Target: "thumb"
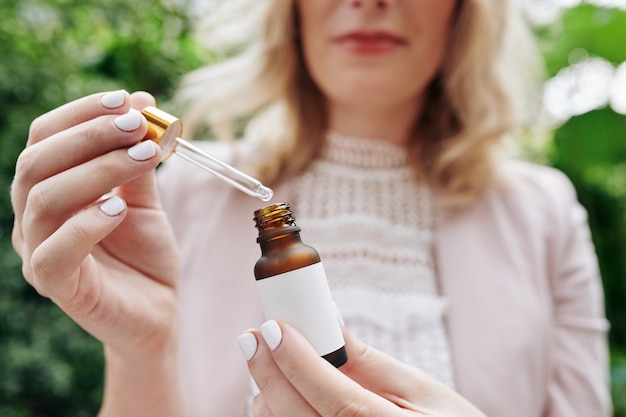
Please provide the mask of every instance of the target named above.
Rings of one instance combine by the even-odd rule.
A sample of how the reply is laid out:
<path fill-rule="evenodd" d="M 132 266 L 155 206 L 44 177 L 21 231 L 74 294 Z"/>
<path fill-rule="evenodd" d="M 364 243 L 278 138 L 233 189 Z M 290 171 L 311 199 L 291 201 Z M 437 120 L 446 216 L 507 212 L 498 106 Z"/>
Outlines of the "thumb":
<path fill-rule="evenodd" d="M 442 383 L 433 378 L 424 372 L 399 361 L 362 342 L 352 335 L 344 327 L 344 336 L 348 358 L 348 362 L 339 369 L 346 375 L 363 387 L 400 406 L 409 409 L 414 408 L 418 403 L 421 410 L 438 410 L 436 415 L 447 416 L 463 415 L 469 417 L 485 417 L 482 413 L 461 396 Z"/>
<path fill-rule="evenodd" d="M 131 106 L 135 109 L 140 111 L 144 109 L 145 107 L 150 106 L 155 106 L 156 102 L 155 98 L 151 94 L 147 92 L 142 91 L 138 91 L 131 94 Z"/>
<path fill-rule="evenodd" d="M 431 386 L 434 380 L 421 371 L 397 360 L 381 352 L 356 338 L 344 328 L 344 336 L 348 358 L 348 362 L 339 369 L 346 375 L 368 390 L 376 393 L 394 402 L 402 399 L 426 405 L 424 400 L 430 396 Z M 419 398 L 415 398 L 416 392 L 420 394 Z"/>

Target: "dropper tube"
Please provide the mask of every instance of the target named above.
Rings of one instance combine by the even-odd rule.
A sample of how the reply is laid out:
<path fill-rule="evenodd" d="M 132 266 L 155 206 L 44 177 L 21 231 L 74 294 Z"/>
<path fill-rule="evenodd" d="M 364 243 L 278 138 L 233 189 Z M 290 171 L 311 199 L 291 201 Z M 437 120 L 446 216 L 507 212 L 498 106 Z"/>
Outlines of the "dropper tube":
<path fill-rule="evenodd" d="M 158 143 L 161 147 L 165 156 L 161 159 L 164 161 L 174 154 L 199 167 L 215 175 L 232 186 L 251 196 L 259 198 L 263 201 L 269 201 L 273 195 L 273 191 L 258 180 L 206 153 L 180 137 L 182 133 L 182 122 L 174 116 L 155 107 L 150 106 L 141 111 L 148 121 L 149 129 L 146 139 L 151 139 Z"/>

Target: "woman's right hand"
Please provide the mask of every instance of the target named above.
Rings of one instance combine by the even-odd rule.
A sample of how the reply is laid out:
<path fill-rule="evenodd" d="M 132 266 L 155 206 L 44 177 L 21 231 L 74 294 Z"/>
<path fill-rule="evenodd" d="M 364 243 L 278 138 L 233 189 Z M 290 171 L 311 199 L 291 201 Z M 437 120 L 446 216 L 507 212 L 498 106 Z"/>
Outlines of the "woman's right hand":
<path fill-rule="evenodd" d="M 15 218 L 12 243 L 23 261 L 23 276 L 38 292 L 52 300 L 82 327 L 105 344 L 109 355 L 122 358 L 128 363 L 148 357 L 158 357 L 176 344 L 176 286 L 179 273 L 178 255 L 174 238 L 158 199 L 154 170 L 160 159 L 160 148 L 152 141 L 141 142 L 147 131 L 147 121 L 137 110 L 154 104 L 154 99 L 148 93 L 136 93 L 131 96 L 125 90 L 91 95 L 67 104 L 37 118 L 31 125 L 27 146 L 18 159 L 11 195 Z"/>

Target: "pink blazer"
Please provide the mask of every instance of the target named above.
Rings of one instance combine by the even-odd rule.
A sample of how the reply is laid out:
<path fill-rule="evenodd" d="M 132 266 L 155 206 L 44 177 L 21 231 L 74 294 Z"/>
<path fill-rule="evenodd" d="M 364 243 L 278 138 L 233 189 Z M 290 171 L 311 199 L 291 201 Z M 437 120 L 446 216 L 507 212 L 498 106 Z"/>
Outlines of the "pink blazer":
<path fill-rule="evenodd" d="M 493 186 L 481 200 L 464 209 L 440 208 L 436 224 L 436 263 L 442 290 L 450 305 L 447 317 L 458 391 L 491 417 L 607 417 L 611 415 L 606 334 L 609 327 L 604 315 L 601 283 L 584 211 L 578 203 L 571 183 L 563 174 L 553 169 L 519 162 L 503 168 L 502 175 L 508 181 L 505 187 Z M 159 171 L 159 181 L 164 209 L 168 212 L 179 243 L 183 274 L 180 286 L 180 347 L 182 380 L 189 417 L 211 416 L 242 417 L 250 380 L 246 365 L 237 345 L 237 337 L 246 329 L 258 326 L 263 320 L 254 284 L 253 266 L 260 254 L 253 220 L 253 211 L 267 204 L 244 194 L 174 156 Z M 275 188 L 274 202 L 289 201 L 289 183 Z M 229 161 L 223 145 L 202 143 L 215 156 Z"/>

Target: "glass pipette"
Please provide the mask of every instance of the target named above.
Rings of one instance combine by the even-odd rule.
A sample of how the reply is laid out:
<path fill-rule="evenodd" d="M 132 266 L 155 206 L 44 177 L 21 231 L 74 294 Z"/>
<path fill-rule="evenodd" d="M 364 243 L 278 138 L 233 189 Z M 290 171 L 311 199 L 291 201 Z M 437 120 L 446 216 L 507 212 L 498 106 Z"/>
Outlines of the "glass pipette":
<path fill-rule="evenodd" d="M 264 201 L 269 201 L 273 195 L 273 191 L 258 180 L 206 153 L 180 137 L 182 133 L 182 122 L 177 118 L 155 107 L 150 106 L 141 111 L 148 121 L 149 131 L 146 138 L 158 142 L 163 151 L 163 161 L 175 154 L 191 163 L 208 171 L 229 184 L 251 196 L 257 197 Z"/>

